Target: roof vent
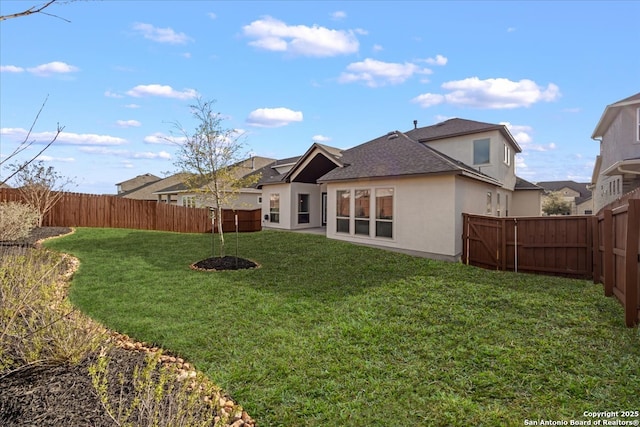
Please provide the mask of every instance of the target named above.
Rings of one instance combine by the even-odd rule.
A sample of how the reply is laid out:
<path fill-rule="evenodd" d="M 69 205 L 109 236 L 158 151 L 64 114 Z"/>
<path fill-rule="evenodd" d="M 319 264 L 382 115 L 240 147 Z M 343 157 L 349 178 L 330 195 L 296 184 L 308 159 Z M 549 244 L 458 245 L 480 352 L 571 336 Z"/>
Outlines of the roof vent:
<path fill-rule="evenodd" d="M 415 129 L 417 129 L 418 120 L 413 120 L 414 128 Z"/>
<path fill-rule="evenodd" d="M 398 138 L 399 135 L 395 132 L 397 131 L 392 131 L 394 132 L 389 132 L 387 135 L 387 139 L 390 140 Z"/>

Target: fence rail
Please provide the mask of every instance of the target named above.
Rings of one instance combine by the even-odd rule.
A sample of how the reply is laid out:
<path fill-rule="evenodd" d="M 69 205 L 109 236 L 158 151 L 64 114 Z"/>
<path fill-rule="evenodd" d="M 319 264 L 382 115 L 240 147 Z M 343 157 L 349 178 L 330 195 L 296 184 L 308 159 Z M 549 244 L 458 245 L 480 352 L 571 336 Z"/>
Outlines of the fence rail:
<path fill-rule="evenodd" d="M 212 231 L 211 215 L 208 209 L 183 207 L 154 201 L 137 200 L 108 195 L 97 195 L 77 193 L 64 193 L 60 199 L 44 217 L 43 226 L 125 228 L 196 233 Z M 235 215 L 238 215 L 238 228 L 240 232 L 249 232 L 261 230 L 260 210 L 223 210 L 223 230 L 230 231 L 235 230 Z M 0 189 L 0 201 L 22 201 L 22 195 L 18 189 Z"/>

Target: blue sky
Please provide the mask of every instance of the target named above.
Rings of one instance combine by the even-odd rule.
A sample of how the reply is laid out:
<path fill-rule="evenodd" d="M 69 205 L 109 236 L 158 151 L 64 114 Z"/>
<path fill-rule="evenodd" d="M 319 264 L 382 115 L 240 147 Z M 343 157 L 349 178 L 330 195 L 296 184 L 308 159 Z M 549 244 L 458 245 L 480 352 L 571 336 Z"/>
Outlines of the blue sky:
<path fill-rule="evenodd" d="M 147 172 L 160 176 L 175 171 L 175 146 L 166 142 L 177 122 L 189 130 L 195 126 L 189 108 L 197 96 L 216 101 L 215 109 L 225 117 L 223 127 L 241 130 L 248 151 L 259 156 L 282 158 L 303 154 L 314 141 L 343 149 L 355 146 L 393 130 L 408 131 L 416 119 L 421 127 L 455 117 L 507 125 L 523 149 L 517 161 L 517 174 L 530 181 L 568 180 L 589 182 L 599 146 L 590 137 L 606 105 L 640 92 L 639 1 L 498 2 L 364 1 L 123 1 L 105 0 L 56 3 L 45 11 L 56 16 L 37 15 L 0 21 L 0 155 L 7 156 L 25 136 L 45 98 L 47 102 L 31 134 L 36 143 L 21 159 L 36 153 L 60 124 L 65 130 L 41 158 L 66 177 L 75 178 L 78 192 L 115 193 L 116 183 Z M 1 0 L 0 15 L 16 13 L 41 2 Z"/>

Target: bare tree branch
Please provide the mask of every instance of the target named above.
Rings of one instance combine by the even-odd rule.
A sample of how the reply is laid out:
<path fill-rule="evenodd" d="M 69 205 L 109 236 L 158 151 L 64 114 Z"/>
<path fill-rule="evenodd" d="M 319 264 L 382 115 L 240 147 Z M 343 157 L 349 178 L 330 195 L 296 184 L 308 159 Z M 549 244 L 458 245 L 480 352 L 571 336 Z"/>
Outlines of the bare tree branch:
<path fill-rule="evenodd" d="M 22 17 L 40 13 L 46 15 L 60 19 L 67 22 L 71 22 L 71 21 L 56 15 L 45 12 L 43 11 L 58 0 L 50 0 L 43 4 L 38 7 L 34 6 L 21 12 L 16 13 L 8 15 L 0 15 L 0 21 Z"/>
<path fill-rule="evenodd" d="M 25 138 L 12 153 L 2 160 L 0 162 L 0 167 L 7 162 L 26 149 L 28 149 L 31 145 L 35 143 L 35 140 L 29 140 L 32 132 L 48 99 L 48 95 L 39 110 Z M 14 176 L 20 172 L 35 160 L 48 148 L 56 141 L 60 133 L 63 131 L 64 127 L 61 127 L 58 122 L 56 133 L 52 139 L 34 156 L 29 160 L 21 164 L 18 170 L 13 170 L 11 174 L 6 178 L 0 181 L 0 185 L 4 184 L 10 180 Z"/>

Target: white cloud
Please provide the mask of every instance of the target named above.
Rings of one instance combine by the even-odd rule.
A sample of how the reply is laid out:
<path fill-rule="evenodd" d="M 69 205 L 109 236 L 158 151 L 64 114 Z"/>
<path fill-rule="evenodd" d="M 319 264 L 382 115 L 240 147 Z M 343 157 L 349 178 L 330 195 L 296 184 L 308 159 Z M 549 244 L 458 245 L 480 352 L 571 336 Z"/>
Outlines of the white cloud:
<path fill-rule="evenodd" d="M 47 162 L 67 162 L 65 163 L 75 162 L 75 158 L 71 157 L 54 157 L 46 155 L 41 155 L 36 158 L 36 160 Z"/>
<path fill-rule="evenodd" d="M 334 20 L 341 20 L 346 18 L 347 16 L 346 12 L 342 11 L 336 11 L 331 14 L 331 18 Z"/>
<path fill-rule="evenodd" d="M 135 23 L 132 28 L 145 38 L 159 43 L 178 44 L 185 44 L 193 39 L 191 38 L 184 33 L 177 33 L 171 28 L 162 28 L 154 27 L 153 25 L 144 23 Z"/>
<path fill-rule="evenodd" d="M 502 122 L 499 124 L 505 125 L 516 141 L 523 147 L 532 142 L 532 138 L 531 135 L 533 131 L 532 127 L 525 125 L 513 125 L 508 122 Z"/>
<path fill-rule="evenodd" d="M 215 13 L 211 12 L 210 12 L 207 14 L 209 18 L 213 20 L 217 19 L 217 15 Z"/>
<path fill-rule="evenodd" d="M 412 99 L 412 102 L 420 104 L 424 108 L 430 107 L 435 105 L 439 105 L 445 101 L 445 97 L 442 95 L 429 93 L 425 93 L 418 96 Z"/>
<path fill-rule="evenodd" d="M 19 73 L 21 73 L 25 71 L 24 68 L 16 66 L 10 65 L 6 65 L 8 66 L 0 66 L 0 72 Z"/>
<path fill-rule="evenodd" d="M 190 99 L 195 98 L 199 95 L 194 89 L 185 89 L 182 91 L 178 91 L 167 85 L 152 84 L 148 85 L 138 85 L 132 89 L 126 92 L 128 96 L 136 97 L 155 96 L 179 99 Z"/>
<path fill-rule="evenodd" d="M 507 30 L 507 32 L 512 33 L 510 32 L 515 32 L 516 30 L 516 28 L 514 27 L 508 27 Z"/>
<path fill-rule="evenodd" d="M 142 123 L 136 120 L 117 120 L 115 124 L 119 127 L 125 128 L 134 127 L 140 127 Z"/>
<path fill-rule="evenodd" d="M 561 96 L 558 86 L 552 83 L 548 84 L 546 88 L 537 85 L 533 80 L 523 79 L 519 81 L 513 81 L 503 78 L 480 80 L 477 76 L 465 79 L 443 83 L 442 88 L 450 92 L 443 94 L 434 94 L 428 93 L 417 96 L 411 101 L 419 104 L 423 107 L 428 107 L 439 104 L 445 103 L 461 107 L 467 107 L 485 109 L 510 109 L 522 107 L 528 107 L 538 102 L 548 102 L 556 100 Z"/>
<path fill-rule="evenodd" d="M 125 96 L 108 90 L 104 92 L 104 96 L 110 98 L 114 98 L 119 99 L 117 98 L 122 98 Z"/>
<path fill-rule="evenodd" d="M 374 44 L 374 47 L 373 45 L 372 49 L 374 52 L 379 52 L 384 50 L 383 46 L 378 44 Z"/>
<path fill-rule="evenodd" d="M 79 68 L 60 61 L 55 61 L 49 63 L 43 64 L 33 67 L 27 68 L 27 71 L 33 74 L 44 77 L 53 74 L 63 74 L 75 72 L 79 71 Z"/>
<path fill-rule="evenodd" d="M 293 122 L 301 122 L 303 119 L 303 113 L 299 111 L 294 111 L 287 108 L 279 107 L 281 108 L 263 108 L 257 109 L 251 112 L 246 120 L 249 125 L 257 127 L 280 127 L 285 126 Z"/>
<path fill-rule="evenodd" d="M 331 138 L 323 135 L 315 135 L 312 137 L 312 141 L 315 142 L 322 143 L 326 142 L 331 141 Z"/>
<path fill-rule="evenodd" d="M 436 65 L 443 66 L 447 64 L 448 60 L 448 58 L 447 58 L 442 55 L 438 54 L 435 58 L 426 58 L 425 62 L 431 65 Z"/>
<path fill-rule="evenodd" d="M 187 141 L 187 137 L 177 137 L 169 135 L 166 135 L 160 132 L 157 132 L 150 135 L 145 136 L 143 141 L 148 144 L 157 144 L 170 145 L 181 144 Z"/>
<path fill-rule="evenodd" d="M 142 108 L 141 107 L 141 106 L 137 104 L 133 103 L 125 105 L 125 108 L 134 109 Z"/>
<path fill-rule="evenodd" d="M 171 159 L 171 155 L 165 151 L 155 152 L 145 151 L 147 152 L 134 152 L 129 150 L 119 149 L 112 149 L 104 147 L 80 147 L 79 150 L 85 153 L 97 155 L 109 155 L 126 158 L 127 159 L 164 159 L 162 160 Z"/>
<path fill-rule="evenodd" d="M 347 71 L 342 73 L 338 80 L 341 83 L 363 82 L 370 87 L 377 87 L 384 86 L 388 84 L 398 84 L 402 83 L 415 74 L 430 74 L 432 71 L 426 68 L 422 68 L 415 64 L 406 62 L 404 64 L 384 62 L 368 58 L 363 61 L 352 63 L 347 66 Z"/>
<path fill-rule="evenodd" d="M 255 40 L 248 43 L 257 48 L 271 51 L 286 52 L 296 55 L 316 57 L 328 57 L 354 53 L 358 51 L 359 43 L 353 31 L 335 30 L 315 25 L 311 27 L 302 25 L 291 26 L 279 20 L 267 16 L 243 27 L 244 35 Z"/>
<path fill-rule="evenodd" d="M 82 134 L 67 132 L 61 132 L 58 136 L 55 143 L 59 145 L 95 145 L 102 146 L 121 145 L 127 143 L 125 139 L 108 135 L 88 134 Z M 0 135 L 19 141 L 24 140 L 28 134 L 28 130 L 21 128 L 0 128 Z M 35 143 L 47 143 L 55 137 L 56 132 L 50 131 L 44 132 L 33 132 L 29 135 L 29 139 L 37 142 Z"/>

